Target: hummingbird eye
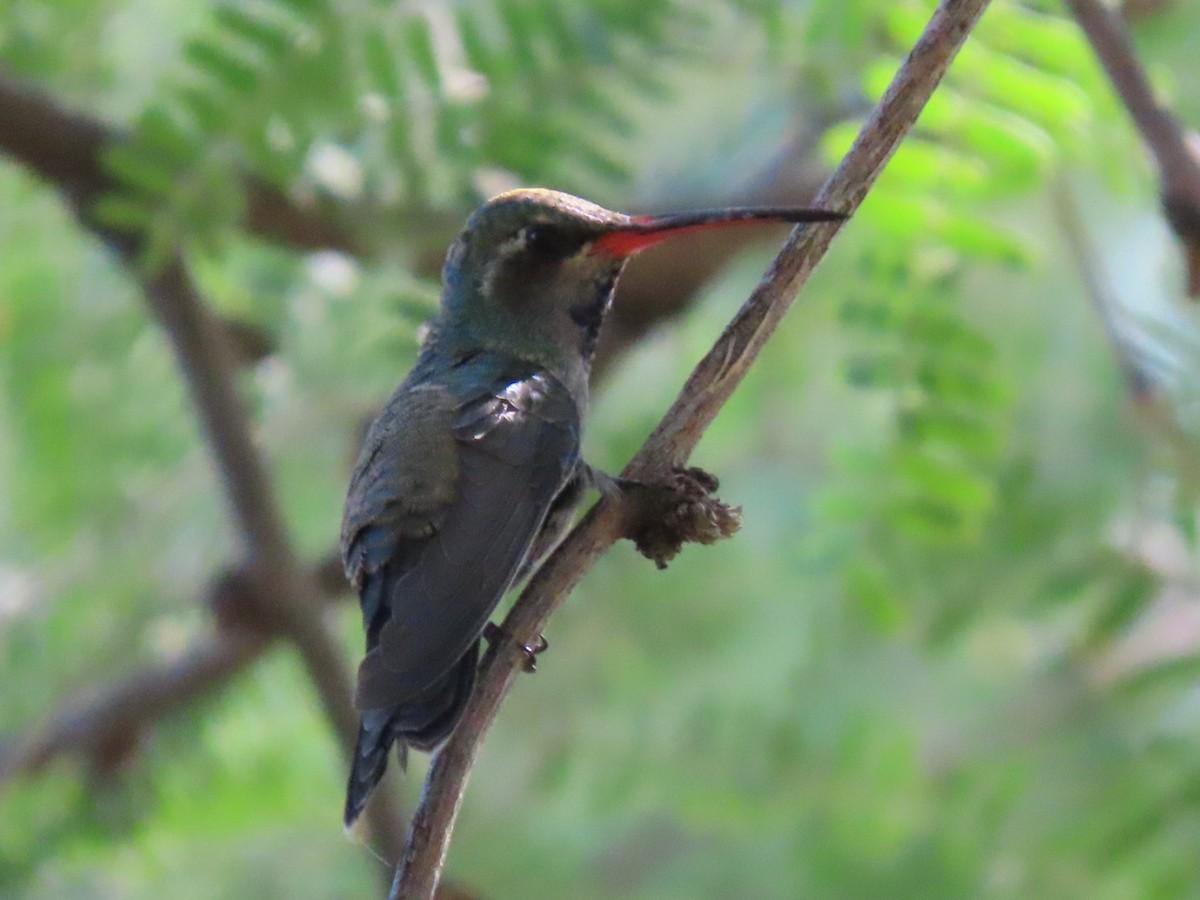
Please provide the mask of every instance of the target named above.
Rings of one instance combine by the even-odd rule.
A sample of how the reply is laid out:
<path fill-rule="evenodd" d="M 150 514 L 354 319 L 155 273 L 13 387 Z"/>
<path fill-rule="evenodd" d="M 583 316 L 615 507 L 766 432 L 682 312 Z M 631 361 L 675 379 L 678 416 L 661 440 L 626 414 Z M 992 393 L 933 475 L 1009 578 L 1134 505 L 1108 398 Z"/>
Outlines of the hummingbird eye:
<path fill-rule="evenodd" d="M 574 237 L 559 227 L 546 223 L 527 226 L 522 232 L 525 248 L 545 259 L 563 259 L 573 254 L 582 244 L 582 240 Z"/>

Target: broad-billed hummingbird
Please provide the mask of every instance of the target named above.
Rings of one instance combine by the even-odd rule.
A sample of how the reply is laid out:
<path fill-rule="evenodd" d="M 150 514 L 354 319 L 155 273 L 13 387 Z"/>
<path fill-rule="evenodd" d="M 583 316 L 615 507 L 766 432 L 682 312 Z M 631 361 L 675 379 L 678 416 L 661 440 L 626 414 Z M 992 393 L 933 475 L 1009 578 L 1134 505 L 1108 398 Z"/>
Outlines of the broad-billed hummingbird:
<path fill-rule="evenodd" d="M 444 265 L 442 302 L 413 368 L 369 429 L 348 489 L 341 539 L 345 572 L 360 596 L 367 650 L 359 669 L 355 703 L 362 716 L 343 817 L 350 828 L 385 771 L 390 746 L 431 750 L 447 738 L 457 723 L 474 685 L 480 640 L 502 595 L 555 541 L 572 508 L 596 477 L 579 456 L 591 358 L 618 277 L 628 257 L 666 238 L 688 232 L 754 222 L 815 222 L 842 219 L 840 212 L 803 208 L 727 209 L 658 216 L 628 216 L 563 193 L 529 188 L 498 195 L 476 210 L 450 248 Z"/>

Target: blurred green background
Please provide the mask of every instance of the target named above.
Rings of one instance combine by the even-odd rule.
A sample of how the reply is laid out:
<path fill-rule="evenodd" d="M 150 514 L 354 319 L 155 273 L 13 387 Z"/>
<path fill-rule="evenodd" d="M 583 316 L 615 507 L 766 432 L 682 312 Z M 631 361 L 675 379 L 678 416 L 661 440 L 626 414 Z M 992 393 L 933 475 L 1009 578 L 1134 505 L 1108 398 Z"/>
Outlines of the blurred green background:
<path fill-rule="evenodd" d="M 1155 174 L 1086 44 L 1058 3 L 999 2 L 987 14 L 919 125 L 695 455 L 746 517 L 734 541 L 686 551 L 663 573 L 621 544 L 605 557 L 552 621 L 538 676 L 521 678 L 483 749 L 449 858 L 448 877 L 483 898 L 862 897 L 1200 897 L 1200 621 L 1196 513 L 1200 330 L 1182 296 L 1180 255 L 1157 210 Z M 300 0 L 183 4 L 162 0 L 0 0 L 0 75 L 132 136 L 105 156 L 113 182 L 95 215 L 144 238 L 143 267 L 181 252 L 208 302 L 270 348 L 238 376 L 298 547 L 314 560 L 331 551 L 361 424 L 405 372 L 437 295 L 436 261 L 464 215 L 486 195 L 515 184 L 549 185 L 628 211 L 795 198 L 836 161 L 931 10 L 919 0 L 364 3 Z M 56 711 L 152 664 L 167 664 L 214 630 L 205 590 L 241 554 L 210 456 L 171 352 L 129 269 L 77 222 L 49 184 L 0 156 L 0 762 Z M 299 660 L 281 645 L 205 697 L 157 719 L 111 759 L 72 753 L 0 781 L 0 896 L 38 898 L 375 897 L 382 867 L 341 835 L 343 757 Z M 593 464 L 619 470 L 770 260 L 772 245 L 758 242 L 714 273 L 703 260 L 647 255 L 629 277 L 673 282 L 668 263 L 705 270 L 704 283 L 606 364 L 586 439 Z M 1182 121 L 1200 123 L 1199 6 L 1167 1 L 1134 19 L 1139 52 Z M 353 238 L 355 253 L 265 240 L 246 224 L 247 178 L 313 206 Z M 349 662 L 360 649 L 359 613 L 348 599 L 330 608 Z M 418 758 L 402 786 L 410 810 L 427 760 Z M 1104 289 L 1085 290 L 1081 264 Z"/>

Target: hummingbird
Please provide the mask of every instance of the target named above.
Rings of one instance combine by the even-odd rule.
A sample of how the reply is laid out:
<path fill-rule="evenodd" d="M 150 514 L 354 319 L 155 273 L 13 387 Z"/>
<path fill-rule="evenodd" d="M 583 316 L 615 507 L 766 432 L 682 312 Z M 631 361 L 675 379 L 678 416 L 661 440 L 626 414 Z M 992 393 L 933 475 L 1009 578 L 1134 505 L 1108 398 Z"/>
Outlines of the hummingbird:
<path fill-rule="evenodd" d="M 481 639 L 501 598 L 556 542 L 587 489 L 609 483 L 581 459 L 580 446 L 591 362 L 618 277 L 630 256 L 665 239 L 690 232 L 757 222 L 817 222 L 841 220 L 842 213 L 810 208 L 733 208 L 653 216 L 623 215 L 569 194 L 543 189 L 517 189 L 492 198 L 474 212 L 446 254 L 440 309 L 430 324 L 415 365 L 369 428 L 349 485 L 340 537 L 345 574 L 359 595 L 367 648 L 358 670 L 355 703 L 361 719 L 344 809 L 345 827 L 352 827 L 385 770 L 390 749 L 395 743 L 403 767 L 408 748 L 433 751 L 452 733 L 474 686 Z"/>

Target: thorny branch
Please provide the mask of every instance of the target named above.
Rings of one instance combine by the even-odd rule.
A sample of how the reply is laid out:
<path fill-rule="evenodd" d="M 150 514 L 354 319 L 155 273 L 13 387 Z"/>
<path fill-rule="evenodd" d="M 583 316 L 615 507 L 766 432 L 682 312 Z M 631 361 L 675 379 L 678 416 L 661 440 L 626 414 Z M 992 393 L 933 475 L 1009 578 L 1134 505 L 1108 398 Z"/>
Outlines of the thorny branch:
<path fill-rule="evenodd" d="M 1188 296 L 1200 298 L 1200 138 L 1184 129 L 1167 107 L 1158 100 L 1134 49 L 1128 30 L 1120 14 L 1098 0 L 1066 0 L 1075 18 L 1087 37 L 1158 165 L 1161 197 L 1167 220 L 1183 245 L 1188 273 Z"/>
<path fill-rule="evenodd" d="M 595 561 L 623 534 L 620 500 L 603 499 L 591 510 L 530 581 L 502 626 L 507 639 L 494 642 L 485 656 L 475 691 L 455 732 L 434 759 L 390 897 L 420 900 L 434 896 L 469 773 L 484 738 L 522 663 L 521 646 L 531 644 L 548 619 Z M 693 372 L 674 404 L 623 473 L 626 477 L 652 483 L 666 477 L 673 468 L 685 462 L 709 424 L 744 376 L 831 242 L 838 225 L 816 225 L 796 230 L 758 287 Z M 917 117 L 986 6 L 988 0 L 943 0 L 887 91 L 863 127 L 856 142 L 814 202 L 821 206 L 853 213 Z"/>

